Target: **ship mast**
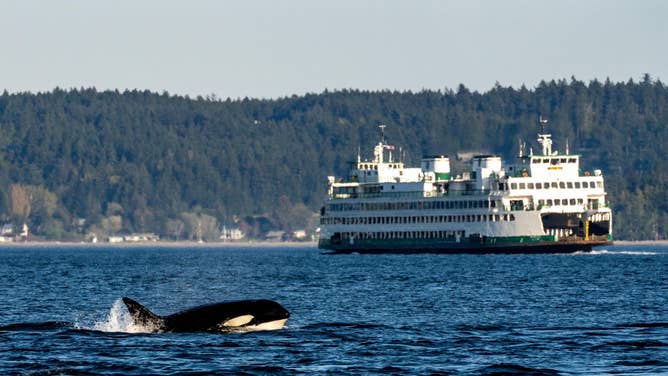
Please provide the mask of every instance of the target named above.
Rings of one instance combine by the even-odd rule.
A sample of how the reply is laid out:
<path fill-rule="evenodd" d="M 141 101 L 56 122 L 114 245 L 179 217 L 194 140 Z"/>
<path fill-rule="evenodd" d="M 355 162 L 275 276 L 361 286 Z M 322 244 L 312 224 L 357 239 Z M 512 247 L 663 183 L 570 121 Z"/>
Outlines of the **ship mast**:
<path fill-rule="evenodd" d="M 381 140 L 379 144 L 374 147 L 374 161 L 379 164 L 379 165 L 383 163 L 383 159 L 384 139 L 384 128 L 387 126 L 381 123 L 378 127 L 380 128 L 381 136 Z"/>
<path fill-rule="evenodd" d="M 538 142 L 542 145 L 542 149 L 543 155 L 547 156 L 552 154 L 552 145 L 551 134 L 545 133 L 545 126 L 548 122 L 548 119 L 543 119 L 541 115 L 539 118 L 540 129 L 540 133 L 538 133 Z"/>

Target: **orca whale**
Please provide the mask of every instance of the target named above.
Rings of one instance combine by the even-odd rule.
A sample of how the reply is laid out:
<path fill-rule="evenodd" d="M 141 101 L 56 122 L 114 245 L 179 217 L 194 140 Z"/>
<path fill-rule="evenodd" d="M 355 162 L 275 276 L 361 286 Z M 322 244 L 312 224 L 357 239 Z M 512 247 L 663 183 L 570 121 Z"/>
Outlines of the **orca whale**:
<path fill-rule="evenodd" d="M 126 306 L 135 325 L 141 326 L 152 332 L 221 332 L 233 330 L 274 330 L 282 328 L 290 315 L 288 311 L 278 303 L 270 300 L 254 300 L 232 301 L 199 306 L 166 316 L 158 316 L 137 302 L 127 297 L 123 297 L 122 300 Z"/>

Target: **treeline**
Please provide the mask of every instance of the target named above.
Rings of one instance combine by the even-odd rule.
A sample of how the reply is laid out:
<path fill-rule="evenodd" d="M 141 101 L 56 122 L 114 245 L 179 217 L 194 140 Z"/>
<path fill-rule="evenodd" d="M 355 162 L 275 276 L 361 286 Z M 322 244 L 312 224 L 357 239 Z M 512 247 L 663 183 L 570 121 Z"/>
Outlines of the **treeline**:
<path fill-rule="evenodd" d="M 466 151 L 501 153 L 508 161 L 516 155 L 520 138 L 539 151 L 535 141 L 539 114 L 549 119 L 556 149 L 564 152 L 567 139 L 571 152 L 582 154 L 585 168 L 602 168 L 615 214 L 615 237 L 627 239 L 668 239 L 668 165 L 664 145 L 668 137 L 668 88 L 648 75 L 638 82 L 560 81 L 542 82 L 534 89 L 497 86 L 482 94 L 460 86 L 457 90 L 406 92 L 345 90 L 270 100 L 193 98 L 141 91 L 98 91 L 94 89 L 56 90 L 46 93 L 3 93 L 0 97 L 0 220 L 5 223 L 28 224 L 33 234 L 53 239 L 74 240 L 91 231 L 99 235 L 152 232 L 171 239 L 217 238 L 221 226 L 241 227 L 255 237 L 271 229 L 292 230 L 314 227 L 324 195 L 327 175 L 345 173 L 346 165 L 361 149 L 364 158 L 378 139 L 378 124 L 387 124 L 386 138 L 404 150 L 405 159 L 417 163 L 422 154 L 451 154 Z"/>

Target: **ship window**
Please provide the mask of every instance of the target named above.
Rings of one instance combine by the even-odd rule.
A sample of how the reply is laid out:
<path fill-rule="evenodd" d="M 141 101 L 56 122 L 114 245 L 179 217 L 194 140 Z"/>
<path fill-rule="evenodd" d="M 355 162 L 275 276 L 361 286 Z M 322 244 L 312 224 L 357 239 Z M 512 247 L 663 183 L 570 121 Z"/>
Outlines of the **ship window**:
<path fill-rule="evenodd" d="M 542 189 L 542 184 L 540 183 L 535 183 L 535 188 L 538 189 Z"/>
<path fill-rule="evenodd" d="M 545 204 L 545 200 L 543 199 L 539 199 L 538 201 L 538 205 L 541 206 L 543 206 Z"/>
<path fill-rule="evenodd" d="M 559 164 L 559 160 L 558 158 L 555 158 L 551 159 L 550 163 L 553 165 L 555 165 Z"/>
<path fill-rule="evenodd" d="M 561 201 L 562 205 L 568 205 L 568 199 L 562 199 Z"/>
<path fill-rule="evenodd" d="M 526 184 L 524 183 L 519 183 L 519 189 L 526 189 Z"/>
<path fill-rule="evenodd" d="M 529 189 L 534 189 L 534 183 L 527 183 L 528 190 Z"/>
<path fill-rule="evenodd" d="M 581 186 L 580 182 L 575 182 L 574 185 L 576 189 L 580 189 L 581 187 Z"/>
<path fill-rule="evenodd" d="M 571 182 L 567 182 L 567 187 L 568 189 L 572 189 L 573 187 L 573 183 Z"/>
<path fill-rule="evenodd" d="M 514 214 L 510 214 L 510 221 L 515 221 L 515 217 Z"/>
<path fill-rule="evenodd" d="M 536 158 L 532 160 L 532 163 L 540 163 L 540 159 Z"/>
<path fill-rule="evenodd" d="M 547 199 L 547 204 L 548 206 L 552 206 L 553 204 L 553 200 L 551 199 Z"/>
<path fill-rule="evenodd" d="M 565 182 L 559 182 L 559 188 L 563 189 L 567 186 L 565 186 Z"/>
<path fill-rule="evenodd" d="M 570 205 L 576 205 L 576 200 L 574 199 L 570 199 L 569 202 Z"/>
<path fill-rule="evenodd" d="M 581 205 L 582 203 L 583 205 L 583 199 L 577 199 L 577 203 Z"/>
<path fill-rule="evenodd" d="M 601 181 L 598 181 L 597 184 L 597 188 L 603 188 L 603 185 Z"/>
<path fill-rule="evenodd" d="M 549 163 L 550 160 L 546 158 L 541 161 L 544 163 Z"/>
<path fill-rule="evenodd" d="M 517 183 L 511 183 L 511 189 L 517 189 Z"/>
<path fill-rule="evenodd" d="M 561 158 L 560 161 L 560 163 L 567 163 L 567 159 L 565 158 Z"/>
<path fill-rule="evenodd" d="M 582 186 L 583 188 L 587 188 L 589 187 L 588 182 L 584 181 L 583 183 L 582 181 Z"/>
<path fill-rule="evenodd" d="M 549 182 L 545 182 L 544 185 L 544 189 L 548 189 L 550 188 L 550 184 Z"/>
<path fill-rule="evenodd" d="M 568 163 L 576 163 L 576 158 L 569 158 Z"/>
<path fill-rule="evenodd" d="M 551 184 L 551 188 L 558 188 L 558 186 L 556 182 L 552 182 Z"/>

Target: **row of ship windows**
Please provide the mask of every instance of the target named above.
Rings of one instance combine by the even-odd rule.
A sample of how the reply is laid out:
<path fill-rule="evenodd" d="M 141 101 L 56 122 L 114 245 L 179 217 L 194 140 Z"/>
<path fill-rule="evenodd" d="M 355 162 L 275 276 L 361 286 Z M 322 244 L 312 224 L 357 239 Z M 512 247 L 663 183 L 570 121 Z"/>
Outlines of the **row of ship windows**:
<path fill-rule="evenodd" d="M 381 202 L 377 203 L 373 202 L 332 204 L 328 204 L 328 211 L 367 211 L 390 210 L 401 210 L 446 209 L 488 208 L 493 208 L 497 207 L 497 202 L 488 200 L 468 200 L 464 201 L 428 201 L 398 202 Z"/>
<path fill-rule="evenodd" d="M 583 199 L 551 199 L 543 200 L 545 199 L 542 199 L 538 200 L 538 205 L 541 206 L 548 205 L 546 206 L 572 205 L 580 205 L 584 204 L 584 203 Z"/>
<path fill-rule="evenodd" d="M 575 158 L 565 158 L 561 157 L 563 158 L 544 158 L 542 159 L 538 158 L 534 158 L 531 163 L 538 164 L 542 163 L 546 164 L 550 164 L 555 165 L 563 163 L 577 163 L 577 159 Z"/>
<path fill-rule="evenodd" d="M 417 216 L 395 217 L 321 217 L 320 223 L 323 225 L 339 224 L 348 225 L 385 224 L 400 224 L 423 223 L 441 223 L 464 222 L 488 222 L 511 221 L 515 221 L 515 216 L 512 214 L 479 214 L 475 215 L 452 215 L 430 216 Z"/>
<path fill-rule="evenodd" d="M 510 188 L 514 190 L 515 189 L 563 189 L 598 188 L 603 188 L 603 181 L 585 181 L 581 182 L 577 181 L 578 182 L 557 182 L 531 183 L 533 182 L 525 183 L 524 182 L 520 183 L 514 182 L 510 183 Z"/>
<path fill-rule="evenodd" d="M 466 231 L 390 231 L 388 232 L 345 232 L 341 233 L 341 237 L 343 240 L 356 239 L 432 239 L 455 240 L 464 236 Z"/>

